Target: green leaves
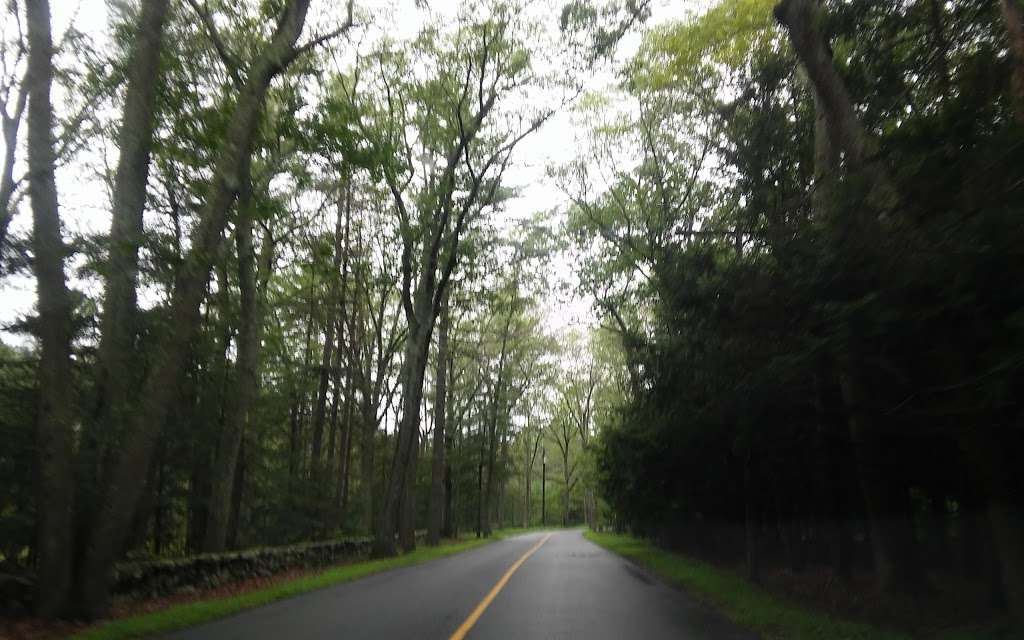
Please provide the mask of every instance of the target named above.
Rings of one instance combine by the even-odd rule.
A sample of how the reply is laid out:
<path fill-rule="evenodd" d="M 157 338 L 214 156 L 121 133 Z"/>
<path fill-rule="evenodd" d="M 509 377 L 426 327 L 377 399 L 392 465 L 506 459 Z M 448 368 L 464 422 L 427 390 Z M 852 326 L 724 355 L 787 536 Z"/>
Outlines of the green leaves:
<path fill-rule="evenodd" d="M 317 118 L 310 123 L 310 130 L 313 136 L 312 142 L 317 150 L 328 155 L 337 156 L 340 162 L 369 171 L 375 180 L 379 180 L 383 171 L 399 171 L 400 167 L 394 144 L 385 137 L 376 137 L 362 125 L 363 114 L 357 105 L 347 97 L 336 92 L 329 95 L 322 104 Z"/>
<path fill-rule="evenodd" d="M 702 74 L 722 75 L 747 67 L 752 56 L 766 48 L 779 48 L 783 40 L 771 14 L 776 0 L 724 0 L 714 5 L 710 10 L 696 18 L 654 29 L 646 35 L 639 53 L 632 63 L 633 71 L 631 81 L 646 89 L 669 88 L 675 86 L 688 86 L 699 80 Z"/>

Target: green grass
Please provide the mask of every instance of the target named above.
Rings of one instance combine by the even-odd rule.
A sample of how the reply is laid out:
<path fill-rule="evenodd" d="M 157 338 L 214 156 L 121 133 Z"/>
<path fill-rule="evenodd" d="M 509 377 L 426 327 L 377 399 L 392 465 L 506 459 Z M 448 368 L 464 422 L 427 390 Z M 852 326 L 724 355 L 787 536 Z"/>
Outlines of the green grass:
<path fill-rule="evenodd" d="M 867 624 L 837 619 L 824 613 L 813 611 L 772 595 L 731 572 L 681 555 L 665 551 L 646 541 L 627 535 L 596 533 L 587 530 L 584 535 L 592 542 L 633 560 L 670 582 L 680 586 L 736 623 L 757 632 L 767 639 L 806 640 L 903 640 L 911 636 L 876 628 Z"/>
<path fill-rule="evenodd" d="M 462 540 L 435 547 L 419 547 L 414 552 L 391 558 L 372 560 L 334 567 L 319 573 L 298 578 L 294 580 L 224 598 L 199 601 L 174 606 L 155 612 L 113 620 L 86 629 L 72 637 L 83 640 L 113 640 L 139 637 L 168 632 L 226 616 L 248 609 L 395 568 L 405 567 L 452 555 L 525 532 L 529 529 L 504 529 L 493 533 L 490 538 Z"/>

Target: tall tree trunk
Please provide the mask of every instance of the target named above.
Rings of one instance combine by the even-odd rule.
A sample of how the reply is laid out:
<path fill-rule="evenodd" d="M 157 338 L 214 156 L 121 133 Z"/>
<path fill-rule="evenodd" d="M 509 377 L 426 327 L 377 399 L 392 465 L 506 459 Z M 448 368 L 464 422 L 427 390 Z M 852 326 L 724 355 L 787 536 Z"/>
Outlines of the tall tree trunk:
<path fill-rule="evenodd" d="M 335 272 L 341 271 L 339 288 L 332 297 L 338 299 L 338 316 L 336 333 L 335 382 L 335 411 L 339 392 L 341 356 L 345 346 L 346 326 L 349 332 L 348 341 L 352 342 L 352 330 L 347 305 L 352 187 L 351 174 L 346 174 L 343 198 L 339 202 L 335 231 L 334 262 Z M 342 436 L 342 453 L 338 470 L 333 517 L 336 526 L 341 526 L 347 507 L 349 465 L 351 446 L 351 433 L 353 413 L 353 369 L 356 358 L 356 349 L 350 349 L 345 386 L 345 415 L 344 432 Z"/>
<path fill-rule="evenodd" d="M 65 248 L 62 240 L 55 179 L 54 120 L 50 93 L 53 75 L 50 11 L 48 0 L 27 0 L 26 5 L 29 47 L 26 78 L 28 85 L 28 142 L 29 192 L 32 206 L 34 266 L 36 276 L 41 354 L 38 373 L 39 403 L 37 421 L 38 473 L 36 544 L 38 587 L 34 604 L 38 616 L 52 617 L 65 612 L 72 580 L 72 520 L 73 498 L 72 470 L 73 380 L 70 355 L 72 305 L 66 284 L 63 263 Z"/>
<path fill-rule="evenodd" d="M 338 444 L 341 417 L 343 413 L 343 392 L 341 384 L 341 344 L 336 344 L 331 365 L 331 400 L 328 421 L 328 433 L 326 469 L 329 471 L 337 468 L 337 461 L 339 449 Z M 339 334 L 339 342 L 344 338 Z"/>
<path fill-rule="evenodd" d="M 297 390 L 292 390 L 291 395 L 291 404 L 289 410 L 288 466 L 288 472 L 289 488 L 295 482 L 298 472 L 300 451 L 299 434 L 301 426 L 301 397 Z"/>
<path fill-rule="evenodd" d="M 567 445 L 563 452 L 563 472 L 565 489 L 564 494 L 564 502 L 563 509 L 562 526 L 568 526 L 570 517 L 571 495 L 571 471 L 569 466 L 568 447 Z"/>
<path fill-rule="evenodd" d="M 2 115 L 2 131 L 5 145 L 2 167 L 0 167 L 0 255 L 2 255 L 10 222 L 14 216 L 15 210 L 12 200 L 15 192 L 14 171 L 18 141 L 18 136 L 25 109 L 27 104 L 28 93 L 27 78 L 23 78 L 22 84 L 18 89 L 14 104 L 13 113 L 7 114 L 5 103 Z"/>
<path fill-rule="evenodd" d="M 445 500 L 444 479 L 446 464 L 447 377 L 448 353 L 449 312 L 448 303 L 449 295 L 447 291 L 443 298 L 439 316 L 437 357 L 435 379 L 435 400 L 434 405 L 435 419 L 433 439 L 431 482 L 428 517 L 427 545 L 439 545 L 445 514 Z"/>
<path fill-rule="evenodd" d="M 757 542 L 758 534 L 758 525 L 756 505 L 755 501 L 751 455 L 747 453 L 743 468 L 744 478 L 743 482 L 745 537 L 745 547 L 747 579 L 755 583 L 760 583 L 760 561 Z"/>
<path fill-rule="evenodd" d="M 490 536 L 490 522 L 493 518 L 493 510 L 495 502 L 495 460 L 497 447 L 495 433 L 493 429 L 489 429 L 487 439 L 487 474 L 483 484 L 483 507 L 481 511 L 483 514 L 483 522 L 482 524 L 483 536 Z"/>
<path fill-rule="evenodd" d="M 329 389 L 330 371 L 335 343 L 335 329 L 338 323 L 335 318 L 328 318 L 325 330 L 324 341 L 319 369 L 319 379 L 313 417 L 310 474 L 315 479 L 319 476 L 321 465 L 323 434 L 326 416 L 326 408 Z"/>
<path fill-rule="evenodd" d="M 160 556 L 163 548 L 164 514 L 164 501 L 166 478 L 166 466 L 164 460 L 164 446 L 158 447 L 156 455 L 157 479 L 156 504 L 154 509 L 153 526 L 153 544 L 152 548 L 154 556 Z"/>
<path fill-rule="evenodd" d="M 913 535 L 904 499 L 899 496 L 906 489 L 901 485 L 893 487 L 889 477 L 889 470 L 885 462 L 885 445 L 864 414 L 865 398 L 859 379 L 847 364 L 839 379 L 846 408 L 849 430 L 854 449 L 858 477 L 863 494 L 874 555 L 876 577 L 880 591 L 918 592 L 923 585 L 923 575 L 917 558 Z"/>
<path fill-rule="evenodd" d="M 477 485 L 477 506 L 476 529 L 476 537 L 479 538 L 482 536 L 484 515 L 483 490 L 483 470 L 484 464 L 481 454 L 481 458 L 478 462 Z"/>
<path fill-rule="evenodd" d="M 107 610 L 111 569 L 123 547 L 128 524 L 139 498 L 141 486 L 137 479 L 144 476 L 151 459 L 153 448 L 165 421 L 182 373 L 186 352 L 196 330 L 205 287 L 229 212 L 235 202 L 245 169 L 250 159 L 267 92 L 272 79 L 287 67 L 298 54 L 295 44 L 304 24 L 309 0 L 293 0 L 285 8 L 270 42 L 251 64 L 244 84 L 234 105 L 217 158 L 207 198 L 199 213 L 191 245 L 172 293 L 169 328 L 161 337 L 155 351 L 155 357 L 140 391 L 140 402 L 132 417 L 130 427 L 102 507 L 91 530 L 90 541 L 81 573 L 80 590 L 85 616 L 96 617 Z"/>
<path fill-rule="evenodd" d="M 416 548 L 415 533 L 416 498 L 416 486 L 419 452 L 419 446 L 420 434 L 418 425 L 413 434 L 414 439 L 410 456 L 405 474 L 405 489 L 402 494 L 399 505 L 398 537 L 400 546 L 404 552 L 412 551 Z"/>
<path fill-rule="evenodd" d="M 871 187 L 868 197 L 873 206 L 884 211 L 895 207 L 898 202 L 898 192 L 888 172 L 877 157 L 877 144 L 864 128 L 858 117 L 853 103 L 845 84 L 834 66 L 831 51 L 821 30 L 823 9 L 819 0 L 783 0 L 775 7 L 774 16 L 788 31 L 794 50 L 809 78 L 824 114 L 827 125 L 838 149 L 845 151 L 852 167 L 865 171 L 870 179 Z"/>
<path fill-rule="evenodd" d="M 374 473 L 375 461 L 375 441 L 378 428 L 372 405 L 364 388 L 363 392 L 364 396 L 360 401 L 361 413 L 362 438 L 360 445 L 360 486 L 363 511 L 362 518 L 364 528 L 368 533 L 373 534 L 376 520 L 375 507 Z"/>
<path fill-rule="evenodd" d="M 350 369 L 345 381 L 344 415 L 340 442 L 339 463 L 336 470 L 334 502 L 332 506 L 330 521 L 333 528 L 337 529 L 343 524 L 347 505 L 347 501 L 349 466 L 349 461 L 351 446 L 351 434 L 353 415 L 352 373 Z M 337 351 L 341 352 L 342 344 L 337 344 Z"/>
<path fill-rule="evenodd" d="M 1024 2 L 1020 0 L 1001 0 L 1001 6 L 1007 30 L 1009 44 L 1013 59 L 1013 66 L 1011 83 L 1018 122 L 1024 123 Z"/>
<path fill-rule="evenodd" d="M 96 427 L 115 437 L 121 433 L 132 411 L 132 391 L 137 388 L 137 361 L 135 346 L 137 331 L 138 252 L 143 240 L 143 221 L 155 121 L 160 58 L 168 0 L 143 0 L 130 53 L 122 118 L 118 136 L 119 157 L 112 192 L 112 213 L 101 323 L 101 333 L 96 366 Z M 87 445 L 92 446 L 91 438 L 86 438 Z"/>
<path fill-rule="evenodd" d="M 348 512 L 350 489 L 350 477 L 352 448 L 352 427 L 354 419 L 354 400 L 353 395 L 350 390 L 347 395 L 345 423 L 342 440 L 342 455 L 339 472 L 340 493 L 339 504 L 340 515 L 339 520 L 343 525 Z M 351 372 L 347 380 L 346 389 L 351 390 L 352 386 Z"/>
<path fill-rule="evenodd" d="M 456 532 L 454 512 L 454 499 L 451 461 L 452 455 L 453 438 L 448 436 L 445 443 L 446 451 L 446 456 L 444 480 L 444 498 L 445 502 L 443 523 L 442 528 L 442 536 L 449 538 L 456 538 Z"/>
<path fill-rule="evenodd" d="M 186 540 L 185 538 L 187 552 L 200 553 L 208 521 L 207 499 L 209 492 L 211 459 L 205 447 L 200 447 L 192 450 L 191 466 L 188 484 Z"/>
<path fill-rule="evenodd" d="M 403 244 L 401 258 L 402 281 L 401 296 L 408 327 L 405 354 L 401 376 L 403 409 L 398 431 L 398 441 L 391 466 L 391 475 L 379 515 L 374 545 L 374 555 L 395 555 L 394 532 L 396 511 L 407 485 L 405 477 L 414 454 L 411 448 L 418 438 L 419 416 L 429 344 L 441 301 L 459 257 L 459 243 L 469 212 L 483 198 L 491 201 L 500 181 L 490 180 L 486 194 L 481 194 L 484 173 L 475 175 L 457 208 L 453 201 L 455 170 L 468 155 L 469 148 L 496 102 L 498 94 L 493 88 L 488 97 L 480 101 L 479 107 L 460 130 L 458 142 L 449 152 L 439 181 L 440 191 L 435 210 L 430 212 L 433 222 L 421 239 L 421 253 L 417 264 L 419 272 L 413 289 L 413 251 L 415 242 L 410 227 L 410 217 L 400 185 L 394 173 L 386 170 L 384 176 L 395 202 L 399 215 Z M 488 59 L 486 53 L 483 57 L 485 67 Z"/>
<path fill-rule="evenodd" d="M 312 470 L 315 478 L 320 466 L 325 410 L 332 362 L 336 359 L 333 354 L 336 347 L 340 351 L 343 340 L 345 320 L 344 283 L 339 287 L 338 282 L 339 275 L 343 280 L 347 274 L 341 268 L 344 254 L 344 261 L 347 267 L 347 241 L 349 222 L 349 204 L 351 196 L 350 178 L 346 178 L 347 185 L 345 197 L 339 199 L 334 232 L 333 259 L 333 267 L 327 305 L 328 311 L 328 319 L 320 371 L 318 391 L 313 423 L 312 460 Z"/>
<path fill-rule="evenodd" d="M 951 97 L 951 86 L 952 82 L 949 61 L 949 55 L 950 45 L 945 32 L 945 12 L 942 0 L 929 0 L 929 26 L 932 45 L 936 50 L 936 64 L 938 68 L 940 83 L 940 89 L 942 97 L 947 100 Z"/>
<path fill-rule="evenodd" d="M 495 475 L 497 440 L 497 410 L 495 406 L 488 431 L 487 446 L 487 459 L 486 464 L 487 470 L 483 495 L 482 518 L 482 532 L 485 537 L 491 535 L 492 510 L 495 500 Z M 498 403 L 497 396 L 499 392 L 496 388 L 494 404 Z"/>
<path fill-rule="evenodd" d="M 962 446 L 985 494 L 985 509 L 994 545 L 997 574 L 1000 580 L 1007 607 L 1020 626 L 1024 627 L 1024 517 L 1019 504 L 1019 497 L 1015 495 L 1012 469 L 1007 458 L 1006 449 L 995 431 L 985 425 L 968 428 L 962 439 Z"/>
<path fill-rule="evenodd" d="M 209 516 L 203 543 L 203 552 L 222 552 L 226 543 L 237 460 L 252 401 L 256 397 L 259 381 L 260 338 L 262 319 L 260 293 L 257 289 L 257 266 L 252 231 L 252 204 L 251 181 L 247 174 L 238 203 L 238 218 L 235 231 L 240 297 L 240 322 L 237 351 L 235 386 L 228 405 L 228 411 L 220 436 L 212 471 L 211 490 L 208 506 Z M 268 236 L 264 241 L 259 259 L 259 271 L 268 271 L 273 259 L 273 244 Z"/>
<path fill-rule="evenodd" d="M 511 323 L 514 312 L 515 302 L 514 297 L 510 304 L 503 330 L 493 396 L 491 401 L 487 443 L 488 449 L 486 486 L 484 493 L 483 514 L 484 518 L 483 527 L 483 534 L 489 536 L 491 533 L 491 509 L 495 502 L 495 475 L 497 459 L 498 437 L 498 419 L 503 407 L 503 392 L 505 385 L 507 357 Z"/>
<path fill-rule="evenodd" d="M 242 505 L 245 492 L 245 482 L 247 477 L 246 450 L 246 439 L 243 438 L 239 447 L 234 480 L 232 485 L 231 510 L 226 541 L 226 548 L 238 548 L 238 536 L 242 515 Z"/>
<path fill-rule="evenodd" d="M 422 398 L 426 361 L 434 319 L 431 307 L 432 288 L 421 283 L 417 288 L 413 314 L 409 318 L 409 326 L 401 372 L 402 409 L 397 436 L 397 443 L 383 503 L 378 513 L 378 524 L 375 533 L 374 554 L 378 556 L 392 556 L 396 554 L 395 542 L 396 516 L 408 486 L 406 478 L 415 455 L 414 449 L 418 447 L 419 416 Z"/>
<path fill-rule="evenodd" d="M 531 476 L 532 466 L 528 459 L 529 453 L 527 449 L 527 461 L 525 465 L 524 484 L 524 497 L 523 514 L 522 527 L 529 527 L 530 523 L 531 499 Z"/>

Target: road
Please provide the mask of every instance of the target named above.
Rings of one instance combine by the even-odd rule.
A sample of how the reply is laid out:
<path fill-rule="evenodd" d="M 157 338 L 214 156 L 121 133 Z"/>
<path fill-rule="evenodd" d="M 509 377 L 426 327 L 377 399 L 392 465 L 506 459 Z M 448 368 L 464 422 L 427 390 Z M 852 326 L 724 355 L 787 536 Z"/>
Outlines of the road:
<path fill-rule="evenodd" d="M 385 572 L 261 607 L 168 636 L 177 640 L 407 638 L 446 639 L 464 637 L 468 639 L 503 638 L 568 638 L 753 640 L 754 636 L 737 630 L 680 591 L 666 585 L 628 561 L 587 541 L 578 530 L 522 535 L 420 565 Z"/>

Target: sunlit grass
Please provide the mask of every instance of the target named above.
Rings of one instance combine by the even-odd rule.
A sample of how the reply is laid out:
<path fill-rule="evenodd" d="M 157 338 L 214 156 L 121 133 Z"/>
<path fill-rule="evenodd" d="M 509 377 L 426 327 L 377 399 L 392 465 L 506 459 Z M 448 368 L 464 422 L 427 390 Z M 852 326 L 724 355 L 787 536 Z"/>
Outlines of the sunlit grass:
<path fill-rule="evenodd" d="M 200 601 L 177 605 L 155 612 L 113 620 L 85 629 L 73 637 L 85 640 L 110 640 L 139 637 L 168 632 L 231 615 L 238 612 L 319 589 L 354 580 L 387 570 L 410 566 L 456 554 L 514 535 L 525 533 L 534 529 L 503 529 L 492 533 L 492 537 L 448 542 L 436 547 L 419 546 L 415 551 L 392 558 L 370 560 L 329 568 L 321 572 L 271 586 L 227 597 Z"/>

